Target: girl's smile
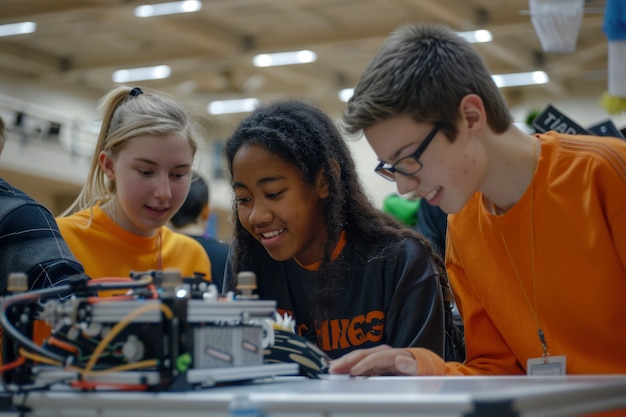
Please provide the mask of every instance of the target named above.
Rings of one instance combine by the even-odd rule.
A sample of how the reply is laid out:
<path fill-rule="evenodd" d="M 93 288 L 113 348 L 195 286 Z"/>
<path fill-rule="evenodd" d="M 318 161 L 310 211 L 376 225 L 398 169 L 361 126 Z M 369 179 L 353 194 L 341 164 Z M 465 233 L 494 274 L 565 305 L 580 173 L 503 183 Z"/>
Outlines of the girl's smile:
<path fill-rule="evenodd" d="M 327 188 L 320 185 L 320 180 L 313 184 L 306 183 L 299 169 L 259 145 L 244 145 L 236 153 L 233 160 L 233 187 L 236 197 L 236 209 L 239 220 L 243 227 L 263 245 L 272 258 L 280 261 L 296 258 L 301 264 L 310 264 L 323 259 L 323 249 L 327 239 L 326 228 L 323 217 L 322 200 L 327 197 Z"/>

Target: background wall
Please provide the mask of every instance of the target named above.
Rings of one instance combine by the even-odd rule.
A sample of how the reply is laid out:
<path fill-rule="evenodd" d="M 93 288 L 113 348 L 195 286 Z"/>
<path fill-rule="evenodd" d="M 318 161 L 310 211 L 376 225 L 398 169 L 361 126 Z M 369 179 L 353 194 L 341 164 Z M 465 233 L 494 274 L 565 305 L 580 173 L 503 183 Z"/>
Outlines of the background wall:
<path fill-rule="evenodd" d="M 59 89 L 40 81 L 16 79 L 0 75 L 0 112 L 10 130 L 8 140 L 0 161 L 0 175 L 46 205 L 56 214 L 64 210 L 75 197 L 87 177 L 91 152 L 96 138 L 98 115 L 95 105 L 100 97 L 90 90 L 77 85 L 72 89 Z M 620 129 L 626 126 L 626 115 L 610 116 L 599 104 L 599 98 L 606 88 L 606 80 L 591 80 L 550 96 L 532 87 L 528 87 L 507 91 L 506 95 L 516 121 L 523 124 L 528 114 L 533 111 L 541 111 L 550 103 L 584 127 L 610 118 Z M 229 129 L 235 127 L 226 125 L 215 129 L 208 128 L 196 158 L 195 167 L 210 181 L 212 205 L 215 211 L 218 237 L 224 240 L 230 240 L 230 223 L 231 189 L 225 178 L 219 176 L 221 160 L 221 143 L 228 135 Z M 395 187 L 374 173 L 376 158 L 364 139 L 348 141 L 364 186 L 376 207 L 381 207 L 383 198 L 395 191 Z M 15 126 L 18 113 L 25 114 L 20 126 Z M 57 133 L 54 128 L 55 124 L 61 125 Z M 331 114 L 339 121 L 340 114 Z"/>

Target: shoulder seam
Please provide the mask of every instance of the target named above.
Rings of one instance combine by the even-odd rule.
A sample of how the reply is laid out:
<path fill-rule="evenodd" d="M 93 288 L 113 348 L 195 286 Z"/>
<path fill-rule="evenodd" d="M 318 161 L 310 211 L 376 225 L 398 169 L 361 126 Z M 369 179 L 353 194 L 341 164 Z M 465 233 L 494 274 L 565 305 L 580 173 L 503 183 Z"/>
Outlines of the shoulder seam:
<path fill-rule="evenodd" d="M 581 141 L 566 139 L 562 139 L 561 143 L 564 149 L 573 150 L 583 150 L 596 155 L 607 162 L 620 177 L 626 185 L 626 159 L 621 155 L 612 147 L 604 143 L 589 141 Z"/>

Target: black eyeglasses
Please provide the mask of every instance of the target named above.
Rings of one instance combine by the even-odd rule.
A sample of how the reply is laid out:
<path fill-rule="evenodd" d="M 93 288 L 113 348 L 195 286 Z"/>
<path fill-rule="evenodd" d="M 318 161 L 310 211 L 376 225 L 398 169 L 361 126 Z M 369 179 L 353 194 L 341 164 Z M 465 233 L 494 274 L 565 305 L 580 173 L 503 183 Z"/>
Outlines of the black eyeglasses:
<path fill-rule="evenodd" d="M 424 139 L 413 154 L 403 157 L 391 165 L 381 161 L 375 169 L 375 172 L 387 180 L 394 182 L 396 181 L 394 174 L 396 172 L 406 176 L 412 175 L 416 173 L 422 168 L 422 163 L 418 160 L 441 128 L 442 124 L 437 123 Z"/>

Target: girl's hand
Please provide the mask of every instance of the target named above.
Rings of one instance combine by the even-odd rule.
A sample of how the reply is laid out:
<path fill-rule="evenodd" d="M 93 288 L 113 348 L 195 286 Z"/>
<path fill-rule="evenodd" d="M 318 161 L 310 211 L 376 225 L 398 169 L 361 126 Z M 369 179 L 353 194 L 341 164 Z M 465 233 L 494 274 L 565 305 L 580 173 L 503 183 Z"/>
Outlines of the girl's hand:
<path fill-rule="evenodd" d="M 353 376 L 392 375 L 417 375 L 417 363 L 412 354 L 405 349 L 399 348 L 393 348 L 387 345 L 383 345 L 372 348 L 356 350 L 330 362 L 329 373 L 334 374 L 349 374 Z"/>

